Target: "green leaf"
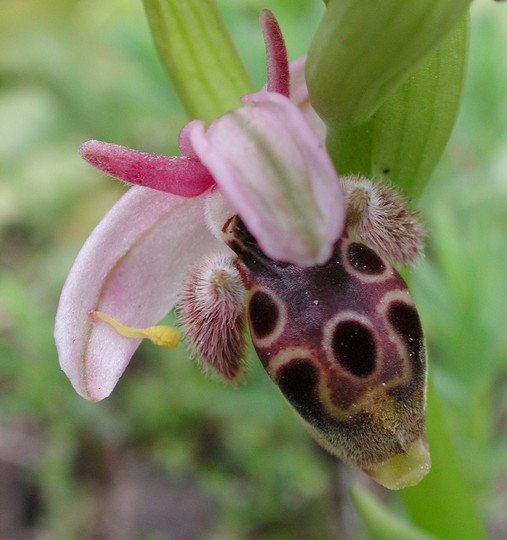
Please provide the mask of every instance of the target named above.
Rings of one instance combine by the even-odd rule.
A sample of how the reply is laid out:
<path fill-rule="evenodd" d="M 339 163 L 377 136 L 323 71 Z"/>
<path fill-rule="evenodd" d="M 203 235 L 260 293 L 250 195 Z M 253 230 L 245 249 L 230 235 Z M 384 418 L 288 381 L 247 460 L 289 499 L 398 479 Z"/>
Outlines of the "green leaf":
<path fill-rule="evenodd" d="M 411 518 L 415 524 L 446 540 L 485 540 L 487 537 L 477 515 L 468 485 L 446 421 L 446 412 L 434 388 L 430 376 L 428 387 L 427 436 L 433 463 L 431 472 L 416 486 L 400 491 L 400 496 Z"/>
<path fill-rule="evenodd" d="M 442 154 L 452 132 L 458 113 L 464 87 L 468 52 L 470 19 L 467 15 L 456 26 L 444 42 L 435 52 L 393 95 L 388 98 L 375 116 L 375 127 L 372 148 L 372 177 L 388 177 L 402 187 L 413 197 L 421 194 Z"/>
<path fill-rule="evenodd" d="M 375 127 L 375 118 L 361 125 L 343 129 L 341 128 L 332 128 L 328 127 L 327 132 L 326 145 L 331 158 L 339 175 L 360 174 L 372 179 L 372 150 Z"/>
<path fill-rule="evenodd" d="M 251 83 L 215 5 L 212 0 L 143 0 L 145 10 L 159 56 L 174 85 L 176 91 L 188 114 L 193 118 L 199 118 L 209 122 L 223 113 L 240 105 L 240 97 L 251 91 Z"/>
<path fill-rule="evenodd" d="M 350 491 L 351 497 L 357 511 L 366 525 L 374 540 L 437 540 L 434 536 L 426 533 L 407 522 L 396 516 L 389 510 L 375 499 L 369 492 L 357 485 L 352 487 Z"/>
<path fill-rule="evenodd" d="M 367 2 L 363 0 L 331 0 L 310 47 L 306 68 L 307 80 L 312 104 L 329 129 L 346 128 L 366 122 L 385 100 L 442 41 L 459 20 L 464 16 L 471 0 L 421 0 L 409 2 L 405 0 L 384 0 L 376 2 Z"/>
<path fill-rule="evenodd" d="M 437 49 L 384 103 L 367 123 L 352 128 L 329 130 L 327 143 L 329 151 L 340 174 L 361 173 L 371 178 L 386 178 L 401 186 L 408 195 L 415 198 L 422 193 L 449 139 L 459 110 L 465 78 L 469 37 L 469 16 L 461 20 Z"/>

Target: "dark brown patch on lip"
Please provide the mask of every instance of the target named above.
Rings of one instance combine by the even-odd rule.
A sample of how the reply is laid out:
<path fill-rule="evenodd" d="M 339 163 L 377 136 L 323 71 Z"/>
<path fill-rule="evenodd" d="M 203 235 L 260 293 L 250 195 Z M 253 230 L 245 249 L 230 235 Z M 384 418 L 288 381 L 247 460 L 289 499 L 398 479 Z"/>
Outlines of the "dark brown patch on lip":
<path fill-rule="evenodd" d="M 318 393 L 319 375 L 318 370 L 313 363 L 306 359 L 302 358 L 295 358 L 278 370 L 277 383 L 280 389 L 286 398 L 295 408 L 301 416 L 319 430 L 325 429 L 327 422 L 323 422 L 327 414 L 321 403 Z"/>
<path fill-rule="evenodd" d="M 255 336 L 260 339 L 267 337 L 275 330 L 278 319 L 280 315 L 278 307 L 269 294 L 261 291 L 257 291 L 253 295 L 249 303 L 249 317 L 251 326 Z"/>
<path fill-rule="evenodd" d="M 424 345 L 420 323 L 405 283 L 388 262 L 366 245 L 343 238 L 337 240 L 333 255 L 325 264 L 306 268 L 270 260 L 240 226 L 232 230 L 233 249 L 240 255 L 237 264 L 250 296 L 248 311 L 253 340 L 261 362 L 288 401 L 320 444 L 349 463 L 368 469 L 403 451 L 401 444 L 416 439 L 424 430 L 425 366 Z"/>
<path fill-rule="evenodd" d="M 396 331 L 404 343 L 412 370 L 412 375 L 408 384 L 397 388 L 393 388 L 390 392 L 395 398 L 401 401 L 409 399 L 414 391 L 423 386 L 425 374 L 425 356 L 423 332 L 417 310 L 412 306 L 400 301 L 393 301 L 389 307 L 387 313 L 389 322 Z"/>
<path fill-rule="evenodd" d="M 386 267 L 381 258 L 371 249 L 365 245 L 353 242 L 348 246 L 348 258 L 352 267 L 359 272 L 371 275 L 381 274 L 385 271 Z"/>
<path fill-rule="evenodd" d="M 295 358 L 279 369 L 276 381 L 281 391 L 300 416 L 315 429 L 321 442 L 325 442 L 332 447 L 350 463 L 362 467 L 370 466 L 402 451 L 396 435 L 385 430 L 381 425 L 377 424 L 370 414 L 366 412 L 361 412 L 352 415 L 345 420 L 339 420 L 333 417 L 321 401 L 318 393 L 319 375 L 318 369 L 310 360 L 303 358 Z"/>
<path fill-rule="evenodd" d="M 421 350 L 423 346 L 423 333 L 419 317 L 416 308 L 400 301 L 395 301 L 389 306 L 388 313 L 389 321 L 403 340 L 408 352 L 410 358 L 415 367 L 420 365 Z"/>
<path fill-rule="evenodd" d="M 375 370 L 376 360 L 376 353 L 375 338 L 369 329 L 361 322 L 352 320 L 348 321 L 347 320 L 339 323 L 333 331 L 332 347 L 335 357 L 342 367 L 352 374 L 358 377 L 367 377 Z"/>

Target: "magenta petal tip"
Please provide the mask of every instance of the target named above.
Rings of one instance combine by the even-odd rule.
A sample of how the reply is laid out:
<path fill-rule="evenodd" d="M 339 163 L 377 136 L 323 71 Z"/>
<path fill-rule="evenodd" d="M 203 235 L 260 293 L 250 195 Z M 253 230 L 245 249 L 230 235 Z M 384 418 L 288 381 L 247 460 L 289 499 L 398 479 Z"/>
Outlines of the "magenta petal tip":
<path fill-rule="evenodd" d="M 194 157 L 168 157 L 145 153 L 118 145 L 92 140 L 81 145 L 79 150 L 82 157 L 94 167 L 113 177 L 129 183 L 184 197 L 192 197 L 200 195 L 214 184 L 212 176 L 199 160 Z"/>
<path fill-rule="evenodd" d="M 263 34 L 266 50 L 267 72 L 267 90 L 270 92 L 275 92 L 289 98 L 289 69 L 287 52 L 282 33 L 275 17 L 270 10 L 266 9 L 261 11 L 260 22 Z"/>

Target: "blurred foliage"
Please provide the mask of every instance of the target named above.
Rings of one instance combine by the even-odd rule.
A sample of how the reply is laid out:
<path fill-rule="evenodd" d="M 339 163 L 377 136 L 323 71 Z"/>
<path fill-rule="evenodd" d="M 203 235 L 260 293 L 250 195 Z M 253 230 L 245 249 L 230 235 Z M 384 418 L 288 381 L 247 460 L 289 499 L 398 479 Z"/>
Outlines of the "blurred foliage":
<path fill-rule="evenodd" d="M 92 137 L 155 152 L 173 153 L 185 116 L 158 62 L 139 0 L 53 0 L 50 4 L 33 0 L 3 0 L 0 34 L 0 537 L 68 539 L 129 538 L 369 538 L 351 507 L 346 487 L 363 476 L 339 465 L 316 446 L 296 420 L 258 362 L 252 358 L 246 384 L 233 389 L 204 378 L 182 349 L 171 353 L 143 344 L 111 398 L 93 405 L 78 398 L 59 369 L 51 331 L 60 289 L 77 251 L 97 221 L 125 189 L 79 161 L 77 146 Z M 492 538 L 507 538 L 507 391 L 507 247 L 507 56 L 507 7 L 487 0 L 477 0 L 473 9 L 469 75 L 461 116 L 443 159 L 420 204 L 429 231 L 427 255 L 414 274 L 413 287 L 427 336 L 436 388 L 443 399 L 468 482 Z M 257 88 L 264 83 L 264 50 L 257 20 L 261 8 L 270 7 L 279 18 L 292 60 L 305 52 L 324 7 L 316 0 L 300 1 L 296 11 L 292 0 L 222 0 L 217 3 Z M 404 513 L 397 496 L 378 489 L 374 492 L 401 518 Z"/>

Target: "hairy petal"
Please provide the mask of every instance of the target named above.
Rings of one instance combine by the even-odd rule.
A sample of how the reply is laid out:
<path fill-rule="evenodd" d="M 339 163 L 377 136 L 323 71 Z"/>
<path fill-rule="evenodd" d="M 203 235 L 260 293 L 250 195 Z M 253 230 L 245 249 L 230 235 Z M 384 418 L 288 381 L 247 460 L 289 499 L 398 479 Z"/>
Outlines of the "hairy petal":
<path fill-rule="evenodd" d="M 324 263 L 331 255 L 333 245 L 343 230 L 345 217 L 344 197 L 338 178 L 324 146 L 297 107 L 286 98 L 276 93 L 262 93 L 245 97 L 246 106 L 233 111 L 214 121 L 205 134 L 203 123 L 194 123 L 191 138 L 192 144 L 201 161 L 211 172 L 215 180 L 267 255 L 276 260 L 307 266 Z"/>
<path fill-rule="evenodd" d="M 109 211 L 92 233 L 81 250 L 69 274 L 61 294 L 55 325 L 55 337 L 61 366 L 78 393 L 89 400 L 99 400 L 109 396 L 141 340 L 122 337 L 109 325 L 100 321 L 92 323 L 88 313 L 100 310 L 127 326 L 145 327 L 155 324 L 174 306 L 187 268 L 204 254 L 227 249 L 207 232 L 203 208 L 205 196 L 188 199 L 134 187 Z"/>
<path fill-rule="evenodd" d="M 386 258 L 393 264 L 402 264 L 406 265 L 415 264 L 422 254 L 424 245 L 424 227 L 416 210 L 410 207 L 403 197 L 401 191 L 394 186 L 387 183 L 373 182 L 363 177 L 357 176 L 349 176 L 341 178 L 347 204 L 347 216 L 346 223 L 347 231 L 350 237 L 359 239 L 370 246 L 380 255 Z"/>
<path fill-rule="evenodd" d="M 270 10 L 265 9 L 261 12 L 260 21 L 266 49 L 267 73 L 267 90 L 270 92 L 277 92 L 289 98 L 289 68 L 286 49 L 282 33 L 276 19 Z"/>
<path fill-rule="evenodd" d="M 93 166 L 111 176 L 126 182 L 185 197 L 193 197 L 199 195 L 215 183 L 208 170 L 194 156 L 176 157 L 168 157 L 145 153 L 114 144 L 92 140 L 80 145 L 80 155 Z M 186 152 L 187 149 L 185 133 L 180 138 L 180 144 Z"/>
<path fill-rule="evenodd" d="M 185 329 L 185 337 L 190 346 L 190 358 L 198 361 L 206 373 L 209 369 L 229 381 L 237 380 L 243 370 L 246 353 L 245 340 L 246 318 L 245 307 L 246 293 L 240 273 L 235 264 L 235 256 L 231 255 L 215 254 L 203 258 L 190 270 L 182 287 L 177 311 L 179 318 Z"/>

